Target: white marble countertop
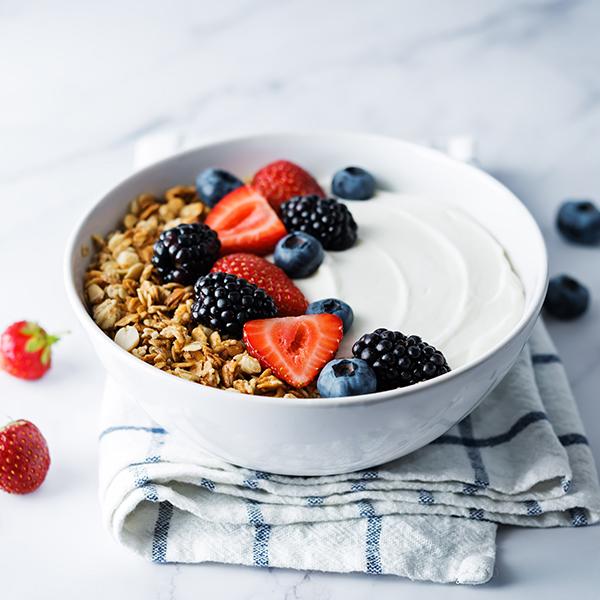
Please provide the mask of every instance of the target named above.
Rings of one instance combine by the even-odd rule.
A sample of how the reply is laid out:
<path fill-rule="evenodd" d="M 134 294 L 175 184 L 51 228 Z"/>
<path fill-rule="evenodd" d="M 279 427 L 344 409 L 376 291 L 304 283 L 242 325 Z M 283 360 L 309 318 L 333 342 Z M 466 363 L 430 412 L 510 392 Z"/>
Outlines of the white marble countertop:
<path fill-rule="evenodd" d="M 323 127 L 369 131 L 434 142 L 465 132 L 479 140 L 481 164 L 522 197 L 540 223 L 549 247 L 551 272 L 567 271 L 585 281 L 595 297 L 589 313 L 573 324 L 548 323 L 567 368 L 596 458 L 600 464 L 600 268 L 600 250 L 568 246 L 556 233 L 553 222 L 557 205 L 568 195 L 600 198 L 596 141 L 600 127 L 600 7 L 593 2 L 488 0 L 341 2 L 253 0 L 217 3 L 171 2 L 34 3 L 4 0 L 0 5 L 0 326 L 22 318 L 37 319 L 51 330 L 72 330 L 56 350 L 54 368 L 43 381 L 31 384 L 0 376 L 0 412 L 33 420 L 47 434 L 54 463 L 44 488 L 29 497 L 0 496 L 0 568 L 3 598 L 55 597 L 188 599 L 197 597 L 320 599 L 409 596 L 413 599 L 464 596 L 530 598 L 598 597 L 600 528 L 537 531 L 504 529 L 499 533 L 497 571 L 492 583 L 476 589 L 413 583 L 399 578 L 319 574 L 220 566 L 158 566 L 146 563 L 117 546 L 102 528 L 96 495 L 97 418 L 104 374 L 67 304 L 62 285 L 63 242 L 80 212 L 131 170 L 134 143 L 144 134 L 175 130 L 199 137 L 236 131 Z"/>

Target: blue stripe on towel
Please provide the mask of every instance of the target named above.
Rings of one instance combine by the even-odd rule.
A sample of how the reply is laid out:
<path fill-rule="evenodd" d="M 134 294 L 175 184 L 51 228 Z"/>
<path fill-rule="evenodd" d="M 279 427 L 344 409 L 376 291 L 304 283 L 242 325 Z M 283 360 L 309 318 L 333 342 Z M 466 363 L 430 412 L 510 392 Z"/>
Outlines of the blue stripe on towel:
<path fill-rule="evenodd" d="M 353 482 L 350 487 L 350 492 L 360 492 L 365 490 L 366 488 L 365 482 L 359 481 L 357 482 Z"/>
<path fill-rule="evenodd" d="M 134 484 L 136 488 L 144 488 L 145 498 L 147 501 L 155 503 L 159 501 L 158 491 L 155 485 L 151 482 L 147 473 L 143 467 L 145 463 L 134 465 Z"/>
<path fill-rule="evenodd" d="M 571 523 L 573 527 L 587 526 L 588 522 L 585 510 L 581 508 L 577 507 L 570 510 L 569 513 L 571 517 Z"/>
<path fill-rule="evenodd" d="M 473 520 L 477 520 L 480 521 L 484 520 L 484 513 L 483 509 L 470 508 L 469 511 L 469 518 Z"/>
<path fill-rule="evenodd" d="M 534 423 L 540 421 L 547 421 L 548 417 L 542 411 L 532 411 L 522 416 L 511 426 L 509 430 L 501 434 L 484 438 L 474 438 L 472 434 L 467 434 L 467 430 L 471 431 L 470 418 L 468 417 L 461 422 L 459 426 L 468 420 L 469 422 L 465 428 L 461 432 L 461 436 L 447 435 L 442 435 L 431 443 L 438 444 L 447 444 L 462 445 L 475 448 L 491 447 L 505 443 L 511 440 L 529 426 Z"/>
<path fill-rule="evenodd" d="M 467 454 L 474 472 L 474 485 L 480 488 L 488 487 L 489 483 L 489 478 L 483 462 L 481 453 L 478 447 L 472 446 L 467 446 L 466 448 Z M 473 439 L 473 431 L 472 422 L 469 415 L 458 424 L 460 433 L 463 439 Z"/>
<path fill-rule="evenodd" d="M 215 483 L 211 480 L 204 478 L 202 478 L 199 483 L 199 486 L 214 492 L 215 487 Z"/>
<path fill-rule="evenodd" d="M 140 462 L 131 463 L 127 466 L 130 467 L 141 466 L 149 464 L 154 464 L 159 463 L 161 459 L 160 456 L 156 455 L 151 455 L 153 456 L 147 456 L 144 460 Z"/>
<path fill-rule="evenodd" d="M 496 446 L 510 441 L 532 424 L 542 421 L 548 421 L 547 415 L 540 411 L 531 411 L 518 419 L 508 430 L 501 434 L 484 438 L 476 438 L 463 435 L 459 436 L 448 434 L 443 435 L 430 443 L 441 445 L 445 444 L 460 445 L 479 448 Z M 579 444 L 590 445 L 585 435 L 577 433 L 571 433 L 558 436 L 560 443 L 564 446 Z"/>
<path fill-rule="evenodd" d="M 566 434 L 558 436 L 559 440 L 562 445 L 566 447 L 571 445 L 578 444 L 589 445 L 589 442 L 585 435 L 576 433 L 569 433 L 571 434 Z"/>
<path fill-rule="evenodd" d="M 529 500 L 525 502 L 527 513 L 527 515 L 532 516 L 537 516 L 543 513 L 542 509 L 538 502 L 534 500 Z"/>
<path fill-rule="evenodd" d="M 357 502 L 360 516 L 367 519 L 367 525 L 365 541 L 365 569 L 368 574 L 382 574 L 380 550 L 380 541 L 382 525 L 382 517 L 377 515 L 371 503 L 365 500 Z"/>
<path fill-rule="evenodd" d="M 271 474 L 266 472 L 260 471 L 255 471 L 252 477 L 243 481 L 244 486 L 250 489 L 257 489 L 259 486 L 259 481 L 262 480 L 267 480 L 267 481 L 271 479 Z"/>
<path fill-rule="evenodd" d="M 247 510 L 249 523 L 255 527 L 255 532 L 253 546 L 253 560 L 255 566 L 264 567 L 269 567 L 269 543 L 271 530 L 271 526 L 264 523 L 263 515 L 258 502 L 251 500 L 247 500 Z"/>
<path fill-rule="evenodd" d="M 549 353 L 541 353 L 539 354 L 532 354 L 531 358 L 532 364 L 536 365 L 545 364 L 557 363 L 561 363 L 561 359 L 558 355 Z"/>
<path fill-rule="evenodd" d="M 171 503 L 167 501 L 163 501 L 158 504 L 158 514 L 154 529 L 152 547 L 152 561 L 158 563 L 162 563 L 166 562 L 166 556 L 168 544 L 168 536 L 171 520 L 173 513 L 173 507 Z"/>
<path fill-rule="evenodd" d="M 307 505 L 311 507 L 320 506 L 323 504 L 324 498 L 321 496 L 308 496 L 310 497 L 306 497 L 306 501 Z"/>
<path fill-rule="evenodd" d="M 474 485 L 470 484 L 464 483 L 462 493 L 466 495 L 474 495 L 481 489 Z"/>
<path fill-rule="evenodd" d="M 434 498 L 431 492 L 426 490 L 420 490 L 419 493 L 419 503 L 423 505 L 432 505 L 435 503 Z"/>
<path fill-rule="evenodd" d="M 159 497 L 157 488 L 150 480 L 146 467 L 147 465 L 157 463 L 161 460 L 159 451 L 164 442 L 161 431 L 166 431 L 161 429 L 157 431 L 152 430 L 158 428 L 145 428 L 146 431 L 150 431 L 151 435 L 148 447 L 144 461 L 139 463 L 134 463 L 128 466 L 133 467 L 134 485 L 138 488 L 145 488 L 145 500 L 152 502 L 159 502 Z"/>
<path fill-rule="evenodd" d="M 123 425 L 121 426 L 115 426 L 109 427 L 100 433 L 99 438 L 100 439 L 109 434 L 120 431 L 138 431 L 149 432 L 153 434 L 166 435 L 168 432 L 164 428 L 158 427 L 137 426 L 127 425 Z"/>

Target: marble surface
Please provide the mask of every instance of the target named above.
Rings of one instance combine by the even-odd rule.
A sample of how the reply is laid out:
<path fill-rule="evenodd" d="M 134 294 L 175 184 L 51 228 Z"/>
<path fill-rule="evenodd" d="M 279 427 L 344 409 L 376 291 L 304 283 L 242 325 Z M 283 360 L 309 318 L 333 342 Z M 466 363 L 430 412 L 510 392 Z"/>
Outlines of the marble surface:
<path fill-rule="evenodd" d="M 218 566 L 157 566 L 145 563 L 118 547 L 103 530 L 96 496 L 97 422 L 103 372 L 66 302 L 62 284 L 62 255 L 65 238 L 81 211 L 131 170 L 134 144 L 141 136 L 168 131 L 199 137 L 245 131 L 328 127 L 384 133 L 433 144 L 463 132 L 478 139 L 480 163 L 519 195 L 540 223 L 548 244 L 552 273 L 567 271 L 586 281 L 595 297 L 589 314 L 573 324 L 548 323 L 563 356 L 595 454 L 600 463 L 600 288 L 599 249 L 582 249 L 563 242 L 552 225 L 557 206 L 566 195 L 600 198 L 596 141 L 600 128 L 600 5 L 590 1 L 380 1 L 374 2 L 245 0 L 215 3 L 186 1 L 72 3 L 62 0 L 53 3 L 0 1 L 0 310 L 3 325 L 20 318 L 37 319 L 50 329 L 71 331 L 57 349 L 54 369 L 42 382 L 30 384 L 0 376 L 0 412 L 34 420 L 48 436 L 54 463 L 44 488 L 29 497 L 0 496 L 0 564 L 4 598 L 60 597 L 185 599 L 206 596 L 226 598 L 351 599 L 373 595 L 382 599 L 408 595 L 415 599 L 445 597 L 564 598 L 568 594 L 584 599 L 597 597 L 600 528 L 537 531 L 504 529 L 499 535 L 497 573 L 492 583 L 477 589 L 414 583 L 390 577 L 346 576 Z"/>

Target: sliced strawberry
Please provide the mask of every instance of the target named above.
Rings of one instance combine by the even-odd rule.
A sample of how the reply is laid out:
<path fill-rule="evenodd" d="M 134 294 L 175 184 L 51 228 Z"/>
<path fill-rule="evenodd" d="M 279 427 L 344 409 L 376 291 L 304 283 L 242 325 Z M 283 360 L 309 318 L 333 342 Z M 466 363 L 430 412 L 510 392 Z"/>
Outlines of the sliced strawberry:
<path fill-rule="evenodd" d="M 225 255 L 233 252 L 245 251 L 260 254 L 265 254 L 271 252 L 278 240 L 282 238 L 287 232 L 283 224 L 269 204 L 261 194 L 248 186 L 243 186 L 231 192 L 218 202 L 208 215 L 205 222 L 210 227 L 217 232 L 221 245 L 221 254 Z"/>
<path fill-rule="evenodd" d="M 265 166 L 256 173 L 252 181 L 252 186 L 263 194 L 263 195 L 277 211 L 281 204 L 293 196 L 314 195 L 325 197 L 325 193 L 313 177 L 301 167 L 289 161 L 279 160 Z"/>
<path fill-rule="evenodd" d="M 304 315 L 309 303 L 300 290 L 286 274 L 282 269 L 263 258 L 252 254 L 242 253 L 234 253 L 218 259 L 211 271 L 224 272 L 238 276 L 263 289 L 274 301 L 277 307 L 279 316 L 289 316 Z"/>
<path fill-rule="evenodd" d="M 341 319 L 334 314 L 322 314 L 308 315 L 270 319 L 263 319 L 246 322 L 243 331 L 243 338 L 249 353 L 260 361 L 265 368 L 270 368 L 277 377 L 297 388 L 304 387 L 314 380 L 324 365 L 334 357 L 343 336 L 343 327 Z"/>

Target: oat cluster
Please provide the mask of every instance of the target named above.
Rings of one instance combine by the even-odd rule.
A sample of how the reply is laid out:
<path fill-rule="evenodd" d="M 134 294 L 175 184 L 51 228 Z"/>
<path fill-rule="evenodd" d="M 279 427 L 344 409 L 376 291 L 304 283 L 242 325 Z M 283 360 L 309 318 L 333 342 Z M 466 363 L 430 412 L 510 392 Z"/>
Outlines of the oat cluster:
<path fill-rule="evenodd" d="M 93 237 L 96 253 L 85 276 L 85 293 L 90 313 L 97 325 L 119 345 L 143 361 L 166 372 L 191 381 L 217 388 L 244 393 L 283 397 L 310 397 L 318 395 L 314 386 L 303 389 L 291 388 L 272 374 L 271 369 L 262 369 L 260 363 L 247 353 L 243 341 L 236 339 L 224 339 L 218 332 L 192 322 L 193 287 L 175 283 L 161 284 L 151 263 L 154 243 L 162 231 L 183 223 L 193 223 L 205 218 L 210 209 L 199 200 L 194 187 L 178 186 L 166 191 L 163 198 L 144 193 L 132 201 L 128 213 L 123 220 L 123 227 L 103 237 L 98 235 Z"/>

